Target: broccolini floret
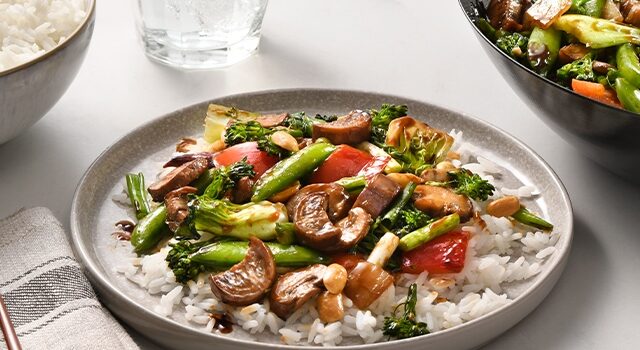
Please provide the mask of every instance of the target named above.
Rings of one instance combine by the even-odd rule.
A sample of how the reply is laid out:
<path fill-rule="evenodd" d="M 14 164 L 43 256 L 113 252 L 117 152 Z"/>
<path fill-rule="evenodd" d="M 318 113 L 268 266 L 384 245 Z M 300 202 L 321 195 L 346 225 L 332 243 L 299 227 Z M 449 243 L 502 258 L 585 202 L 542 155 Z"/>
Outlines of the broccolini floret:
<path fill-rule="evenodd" d="M 175 276 L 177 282 L 184 284 L 190 280 L 194 280 L 200 273 L 206 271 L 206 266 L 191 260 L 189 256 L 197 251 L 202 247 L 209 243 L 208 241 L 193 243 L 187 240 L 183 240 L 174 244 L 170 244 L 171 248 L 165 259 L 168 263 L 169 268 L 171 268 Z"/>
<path fill-rule="evenodd" d="M 204 195 L 213 199 L 220 199 L 229 190 L 235 187 L 237 181 L 244 177 L 254 177 L 256 174 L 251 164 L 247 162 L 247 158 L 246 157 L 239 161 L 227 167 L 214 168 L 211 172 L 212 182 L 205 188 Z"/>
<path fill-rule="evenodd" d="M 382 104 L 380 110 L 372 109 L 369 112 L 372 118 L 371 139 L 372 143 L 380 147 L 384 146 L 386 137 L 387 130 L 391 121 L 400 117 L 406 116 L 409 108 L 405 105 Z"/>
<path fill-rule="evenodd" d="M 424 335 L 429 333 L 426 323 L 417 321 L 416 318 L 417 290 L 417 284 L 414 283 L 410 285 L 407 298 L 405 302 L 397 306 L 393 316 L 388 316 L 384 318 L 383 334 L 392 337 L 399 339 L 409 338 Z M 396 317 L 395 314 L 400 306 L 404 306 L 404 314 L 400 317 Z"/>
<path fill-rule="evenodd" d="M 525 57 L 527 54 L 528 38 L 520 33 L 510 33 L 502 31 L 497 31 L 496 34 L 497 38 L 496 41 L 496 45 L 502 50 L 515 59 L 519 59 Z"/>
<path fill-rule="evenodd" d="M 225 134 L 225 143 L 229 146 L 245 142 L 256 141 L 259 149 L 263 150 L 272 155 L 275 155 L 281 158 L 289 156 L 291 152 L 286 150 L 274 143 L 270 137 L 276 130 L 263 127 L 259 122 L 251 120 L 253 121 L 241 122 L 236 122 L 227 127 Z"/>
<path fill-rule="evenodd" d="M 593 60 L 591 55 L 587 54 L 582 58 L 574 61 L 565 65 L 558 69 L 556 75 L 559 80 L 565 83 L 569 83 L 573 79 L 588 81 L 596 81 L 596 76 L 592 68 Z"/>
<path fill-rule="evenodd" d="M 495 190 L 495 188 L 489 181 L 482 179 L 479 175 L 467 170 L 459 170 L 461 171 L 449 172 L 449 176 L 451 177 L 449 184 L 456 193 L 465 195 L 476 200 L 487 200 L 489 196 L 491 196 Z"/>

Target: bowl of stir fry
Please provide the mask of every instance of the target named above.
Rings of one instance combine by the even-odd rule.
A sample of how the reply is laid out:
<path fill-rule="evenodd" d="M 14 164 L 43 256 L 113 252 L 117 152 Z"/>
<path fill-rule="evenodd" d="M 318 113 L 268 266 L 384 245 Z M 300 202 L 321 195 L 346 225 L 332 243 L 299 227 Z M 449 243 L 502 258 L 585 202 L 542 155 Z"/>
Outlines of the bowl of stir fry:
<path fill-rule="evenodd" d="M 514 88 L 521 98 L 557 132 L 588 156 L 608 169 L 635 181 L 633 174 L 640 169 L 636 156 L 640 150 L 640 99 L 640 63 L 638 59 L 638 46 L 640 42 L 640 1 L 632 0 L 619 1 L 609 0 L 540 0 L 535 2 L 524 0 L 460 0 L 461 7 L 475 30 L 481 44 L 503 76 Z"/>
<path fill-rule="evenodd" d="M 393 348 L 407 342 L 425 346 L 465 349 L 479 346 L 512 326 L 539 304 L 557 280 L 567 260 L 572 234 L 571 206 L 562 185 L 545 163 L 524 145 L 488 124 L 432 105 L 391 96 L 360 92 L 309 89 L 253 93 L 216 99 L 179 110 L 135 130 L 107 150 L 87 172 L 77 190 L 72 209 L 71 226 L 73 247 L 106 305 L 124 320 L 162 345 L 173 348 L 260 348 L 324 346 Z"/>

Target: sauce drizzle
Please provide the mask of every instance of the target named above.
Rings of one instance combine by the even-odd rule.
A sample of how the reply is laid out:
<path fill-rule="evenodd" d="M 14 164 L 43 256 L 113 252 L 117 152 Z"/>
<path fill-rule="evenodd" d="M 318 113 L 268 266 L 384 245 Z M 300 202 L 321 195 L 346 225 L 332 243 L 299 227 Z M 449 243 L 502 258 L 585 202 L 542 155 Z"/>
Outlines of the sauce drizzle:
<path fill-rule="evenodd" d="M 230 316 L 226 313 L 210 313 L 210 318 L 215 321 L 214 328 L 220 331 L 221 333 L 226 334 L 233 332 L 233 321 Z"/>

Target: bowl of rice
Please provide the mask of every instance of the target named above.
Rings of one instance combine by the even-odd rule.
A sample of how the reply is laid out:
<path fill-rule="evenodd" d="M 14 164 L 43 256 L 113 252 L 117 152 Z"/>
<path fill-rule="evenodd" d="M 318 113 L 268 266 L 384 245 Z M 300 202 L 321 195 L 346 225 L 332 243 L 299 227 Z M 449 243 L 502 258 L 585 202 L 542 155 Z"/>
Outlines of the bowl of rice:
<path fill-rule="evenodd" d="M 93 31 L 95 19 L 95 0 L 10 0 L 0 3 L 0 111 L 0 145 L 16 137 L 36 122 L 50 110 L 65 92 L 75 77 L 84 59 Z"/>

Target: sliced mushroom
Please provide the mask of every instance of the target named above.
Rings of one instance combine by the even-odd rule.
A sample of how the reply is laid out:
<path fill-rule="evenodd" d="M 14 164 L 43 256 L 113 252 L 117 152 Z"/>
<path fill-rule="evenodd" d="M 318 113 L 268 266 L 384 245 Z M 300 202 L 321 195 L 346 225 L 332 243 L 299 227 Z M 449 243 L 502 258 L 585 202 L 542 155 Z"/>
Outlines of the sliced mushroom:
<path fill-rule="evenodd" d="M 521 30 L 522 26 L 521 24 L 523 11 L 523 0 L 491 0 L 487 9 L 487 14 L 491 24 L 494 28 L 501 29 L 508 31 L 517 31 Z"/>
<path fill-rule="evenodd" d="M 530 29 L 534 27 L 545 29 L 549 28 L 557 19 L 570 9 L 572 4 L 572 0 L 538 0 L 523 14 L 523 24 L 525 28 Z"/>
<path fill-rule="evenodd" d="M 197 158 L 178 167 L 161 179 L 149 186 L 148 191 L 151 195 L 154 201 L 158 202 L 162 202 L 166 194 L 171 191 L 187 185 L 202 175 L 209 167 L 209 161 L 205 158 Z"/>
<path fill-rule="evenodd" d="M 181 154 L 174 157 L 164 164 L 162 168 L 173 167 L 177 167 L 194 160 L 200 158 L 206 158 L 209 162 L 209 167 L 213 167 L 212 159 L 215 152 L 199 152 L 195 153 L 191 153 Z"/>
<path fill-rule="evenodd" d="M 281 318 L 285 319 L 309 300 L 320 293 L 323 282 L 323 277 L 326 269 L 326 265 L 315 264 L 308 267 L 289 272 L 280 276 L 271 291 L 269 300 L 271 310 Z"/>
<path fill-rule="evenodd" d="M 266 128 L 272 128 L 281 125 L 287 117 L 287 113 L 283 113 L 279 114 L 272 114 L 257 116 L 256 121 Z"/>
<path fill-rule="evenodd" d="M 394 278 L 381 267 L 366 261 L 358 263 L 354 269 L 350 271 L 347 283 L 344 290 L 345 295 L 350 298 L 359 309 L 365 309 L 383 294 L 394 282 Z"/>
<path fill-rule="evenodd" d="M 231 192 L 231 201 L 238 204 L 245 203 L 250 200 L 253 193 L 253 189 L 254 181 L 249 177 L 246 176 L 239 179 L 235 187 Z"/>
<path fill-rule="evenodd" d="M 625 20 L 624 19 L 620 10 L 619 4 L 617 3 L 613 0 L 606 0 L 602 11 L 602 18 L 615 21 L 616 22 L 622 22 Z"/>
<path fill-rule="evenodd" d="M 373 218 L 378 217 L 387 206 L 390 205 L 393 200 L 402 188 L 395 182 L 382 174 L 378 174 L 371 179 L 363 191 L 358 196 L 353 206 L 354 208 L 358 207 L 362 208 Z"/>
<path fill-rule="evenodd" d="M 591 49 L 585 45 L 581 43 L 572 43 L 562 47 L 559 51 L 558 58 L 561 63 L 565 64 L 581 59 L 585 56 L 590 53 Z"/>
<path fill-rule="evenodd" d="M 170 192 L 165 196 L 164 200 L 167 211 L 167 215 L 166 222 L 172 232 L 176 232 L 180 226 L 189 215 L 189 211 L 187 199 L 188 194 L 196 193 L 197 189 L 189 186 L 185 186 Z"/>
<path fill-rule="evenodd" d="M 327 123 L 321 123 L 313 124 L 312 135 L 314 140 L 322 137 L 327 138 L 332 144 L 357 144 L 365 141 L 369 139 L 372 120 L 371 116 L 365 111 L 355 110 L 333 122 Z"/>
<path fill-rule="evenodd" d="M 259 301 L 267 294 L 268 290 L 276 279 L 276 268 L 273 256 L 269 249 L 262 241 L 255 237 L 251 237 L 249 243 L 249 248 L 243 261 L 235 265 L 228 270 L 209 277 L 209 281 L 212 292 L 221 300 L 225 303 L 235 306 L 245 306 Z"/>
<path fill-rule="evenodd" d="M 349 195 L 343 187 L 334 183 L 327 183 L 325 184 L 317 184 L 307 185 L 296 193 L 287 203 L 287 210 L 290 216 L 290 220 L 295 222 L 295 212 L 302 201 L 309 195 L 316 192 L 326 194 L 328 198 L 327 206 L 327 210 L 330 220 L 334 222 L 343 218 L 346 216 L 350 208 Z"/>
<path fill-rule="evenodd" d="M 621 11 L 624 18 L 624 22 L 636 26 L 640 26 L 640 0 L 621 0 Z"/>
<path fill-rule="evenodd" d="M 428 185 L 418 185 L 415 190 L 413 196 L 415 208 L 425 212 L 433 217 L 440 217 L 455 213 L 459 214 L 461 222 L 467 222 L 473 215 L 473 205 L 469 198 L 463 195 L 457 194 L 448 188 Z"/>
<path fill-rule="evenodd" d="M 314 192 L 304 198 L 298 207 L 294 215 L 295 219 L 294 223 L 298 240 L 305 245 L 321 250 L 325 250 L 336 246 L 340 240 L 342 231 L 332 223 L 327 213 L 328 200 L 326 195 L 322 193 Z"/>
<path fill-rule="evenodd" d="M 372 220 L 371 216 L 363 209 L 359 207 L 354 207 L 349 212 L 347 217 L 339 221 L 336 225 L 341 232 L 340 239 L 335 249 L 328 249 L 331 250 L 347 250 L 359 243 L 367 234 Z"/>

